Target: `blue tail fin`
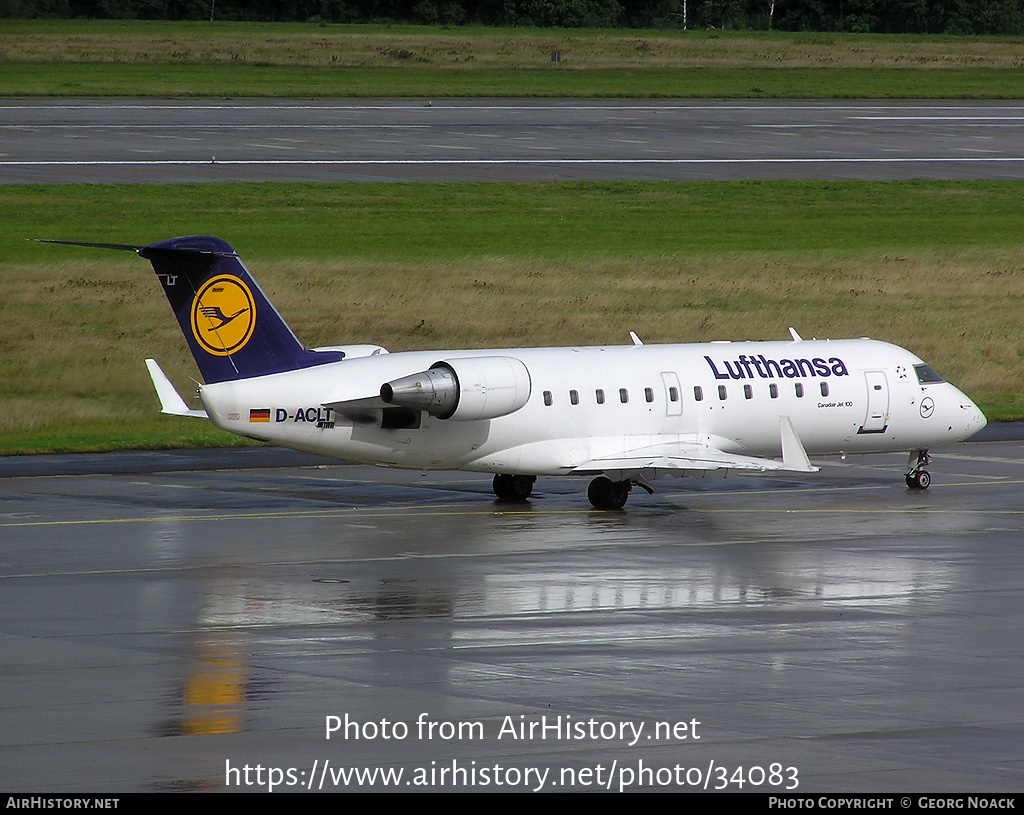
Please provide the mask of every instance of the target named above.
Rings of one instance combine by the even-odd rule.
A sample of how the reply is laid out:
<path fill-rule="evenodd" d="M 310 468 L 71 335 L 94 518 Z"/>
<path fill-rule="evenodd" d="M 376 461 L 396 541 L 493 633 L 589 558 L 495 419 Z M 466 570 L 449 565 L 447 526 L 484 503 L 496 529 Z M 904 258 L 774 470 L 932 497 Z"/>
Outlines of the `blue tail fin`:
<path fill-rule="evenodd" d="M 224 241 L 213 237 L 192 236 L 173 239 L 139 248 L 137 253 L 152 263 L 204 379 L 208 383 L 247 378 L 308 367 L 342 359 L 343 353 L 306 350 L 295 336 L 255 282 L 231 246 Z"/>

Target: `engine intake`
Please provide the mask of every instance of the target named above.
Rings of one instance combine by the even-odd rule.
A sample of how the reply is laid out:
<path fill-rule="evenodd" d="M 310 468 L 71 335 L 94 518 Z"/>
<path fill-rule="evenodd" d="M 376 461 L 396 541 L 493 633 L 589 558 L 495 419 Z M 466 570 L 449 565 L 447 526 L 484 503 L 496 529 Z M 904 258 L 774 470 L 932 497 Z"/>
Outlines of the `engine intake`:
<path fill-rule="evenodd" d="M 494 356 L 462 358 L 436 362 L 428 370 L 386 383 L 382 386 L 380 394 L 383 402 L 415 410 L 424 410 L 436 418 L 469 421 L 497 418 L 514 412 L 525 405 L 531 393 L 531 383 L 528 370 L 521 360 L 511 357 Z"/>

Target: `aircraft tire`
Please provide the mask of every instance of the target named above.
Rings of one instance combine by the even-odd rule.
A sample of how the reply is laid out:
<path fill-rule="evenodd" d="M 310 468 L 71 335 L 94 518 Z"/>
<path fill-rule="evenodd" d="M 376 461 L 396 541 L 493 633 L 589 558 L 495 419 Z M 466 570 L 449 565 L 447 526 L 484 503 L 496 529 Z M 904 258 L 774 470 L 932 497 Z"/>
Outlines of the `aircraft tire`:
<path fill-rule="evenodd" d="M 912 489 L 918 489 L 923 490 L 928 489 L 931 483 L 931 477 L 929 472 L 925 470 L 918 470 L 918 471 L 907 474 L 906 479 L 907 486 Z"/>
<path fill-rule="evenodd" d="M 526 501 L 531 495 L 536 476 L 498 474 L 493 477 L 492 490 L 499 500 L 514 501 Z"/>
<path fill-rule="evenodd" d="M 588 488 L 588 498 L 593 506 L 598 509 L 621 510 L 626 504 L 631 486 L 628 481 L 613 482 L 605 476 L 599 476 L 592 481 Z"/>

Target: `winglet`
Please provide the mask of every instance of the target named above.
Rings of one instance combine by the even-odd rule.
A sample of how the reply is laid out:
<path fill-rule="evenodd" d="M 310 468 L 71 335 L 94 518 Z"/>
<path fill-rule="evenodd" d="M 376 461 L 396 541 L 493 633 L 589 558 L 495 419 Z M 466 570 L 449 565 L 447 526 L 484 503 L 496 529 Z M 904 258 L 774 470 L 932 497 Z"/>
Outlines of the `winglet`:
<path fill-rule="evenodd" d="M 780 421 L 781 440 L 783 463 L 783 469 L 788 471 L 805 472 L 816 472 L 819 468 L 811 465 L 805 449 L 796 432 L 789 416 L 781 416 Z"/>
<path fill-rule="evenodd" d="M 209 418 L 205 410 L 190 410 L 175 389 L 160 367 L 154 359 L 146 359 L 146 365 L 161 403 L 161 412 L 165 414 L 190 417 Z"/>

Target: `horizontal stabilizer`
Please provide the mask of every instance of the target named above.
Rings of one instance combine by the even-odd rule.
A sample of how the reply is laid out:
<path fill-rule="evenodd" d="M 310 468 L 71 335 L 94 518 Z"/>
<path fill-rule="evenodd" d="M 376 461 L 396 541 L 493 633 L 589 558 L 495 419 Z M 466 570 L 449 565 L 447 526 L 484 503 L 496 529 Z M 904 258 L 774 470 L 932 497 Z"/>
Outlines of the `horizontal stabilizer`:
<path fill-rule="evenodd" d="M 201 418 L 209 418 L 205 410 L 190 410 L 187 406 L 155 360 L 146 358 L 146 364 L 161 404 L 161 412 L 165 414 Z"/>
<path fill-rule="evenodd" d="M 123 251 L 131 251 L 141 255 L 142 250 L 154 250 L 144 256 L 158 255 L 162 252 L 167 256 L 186 254 L 201 256 L 205 255 L 211 258 L 230 257 L 238 257 L 236 253 L 228 247 L 226 251 L 221 249 L 206 247 L 186 247 L 169 248 L 159 245 L 149 246 L 125 244 L 92 242 L 49 239 L 33 239 L 37 242 L 62 245 Z"/>
<path fill-rule="evenodd" d="M 36 242 L 74 246 L 78 246 L 103 249 L 138 252 L 143 246 L 123 244 L 76 241 L 45 239 L 35 239 Z"/>

